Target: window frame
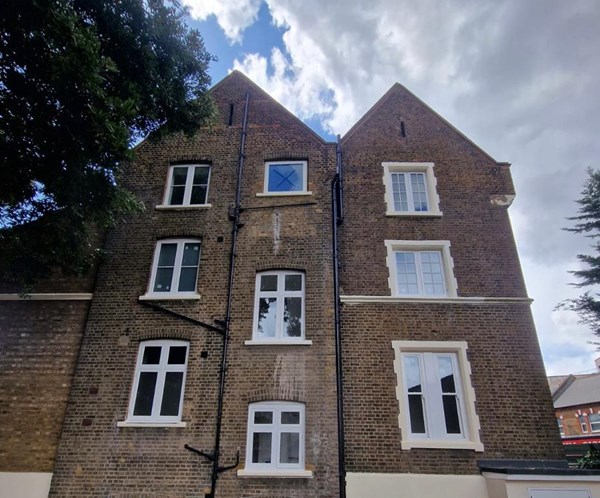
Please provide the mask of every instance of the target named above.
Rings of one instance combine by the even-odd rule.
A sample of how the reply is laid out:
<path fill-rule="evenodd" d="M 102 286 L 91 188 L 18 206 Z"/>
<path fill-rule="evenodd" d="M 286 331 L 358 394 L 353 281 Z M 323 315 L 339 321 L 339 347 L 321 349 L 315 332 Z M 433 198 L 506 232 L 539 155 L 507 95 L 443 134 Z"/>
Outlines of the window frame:
<path fill-rule="evenodd" d="M 393 297 L 412 299 L 416 298 L 429 300 L 442 299 L 450 297 L 457 297 L 458 292 L 456 279 L 453 272 L 454 264 L 450 251 L 450 241 L 443 240 L 425 241 L 389 240 L 384 241 L 387 251 L 386 264 L 389 270 L 388 281 L 388 286 Z M 419 293 L 415 294 L 400 294 L 397 276 L 397 268 L 396 253 L 400 252 L 412 253 L 439 252 L 441 257 L 442 272 L 445 289 L 445 294 L 425 294 L 422 281 L 422 267 L 419 263 L 417 267 L 417 276 L 419 289 Z M 415 265 L 419 258 L 416 258 Z"/>
<path fill-rule="evenodd" d="M 131 388 L 126 421 L 120 425 L 144 424 L 153 425 L 181 425 L 188 363 L 189 362 L 190 342 L 185 340 L 173 339 L 162 339 L 141 341 L 138 348 L 134 376 Z M 165 379 L 168 372 L 183 372 L 182 383 L 177 416 L 160 416 L 160 407 L 165 390 Z M 133 415 L 137 398 L 137 394 L 140 378 L 142 372 L 157 372 L 157 377 L 151 411 L 151 415 Z M 168 360 L 170 346 L 186 346 L 185 364 L 168 365 Z M 161 354 L 159 364 L 142 364 L 145 348 L 161 346 Z"/>
<path fill-rule="evenodd" d="M 434 172 L 434 163 L 430 162 L 382 162 L 383 172 L 383 180 L 385 192 L 384 197 L 386 205 L 386 216 L 420 216 L 439 217 L 443 215 L 439 208 L 439 197 L 437 193 L 437 182 Z M 408 175 L 415 173 L 419 173 L 424 175 L 426 196 L 428 209 L 425 211 L 416 211 L 413 204 L 408 206 L 408 210 L 404 211 L 397 210 L 395 205 L 394 198 L 392 174 L 397 173 Z M 407 196 L 412 201 L 413 195 L 411 182 L 406 182 Z"/>
<path fill-rule="evenodd" d="M 600 414 L 598 413 L 589 413 L 588 416 L 589 428 L 590 432 L 600 432 Z M 595 421 L 592 421 L 592 417 L 599 419 Z M 595 424 L 599 427 L 595 429 L 594 430 L 594 425 Z"/>
<path fill-rule="evenodd" d="M 253 320 L 252 337 L 252 341 L 246 341 L 246 344 L 312 344 L 305 339 L 306 319 L 305 307 L 306 299 L 306 276 L 304 272 L 295 270 L 270 270 L 256 273 Z M 284 301 L 286 297 L 301 297 L 301 335 L 298 337 L 290 337 L 283 335 L 284 327 L 283 317 L 284 311 Z M 277 306 L 275 330 L 275 336 L 271 337 L 261 337 L 258 332 L 260 303 L 261 297 L 276 297 L 277 301 Z M 302 291 L 285 291 L 285 277 L 288 275 L 300 275 L 302 279 Z M 260 291 L 261 276 L 268 276 L 271 275 L 277 275 L 277 291 Z"/>
<path fill-rule="evenodd" d="M 212 165 L 208 163 L 186 163 L 184 164 L 174 164 L 169 167 L 167 181 L 163 197 L 162 204 L 156 207 L 160 209 L 188 209 L 212 207 L 208 202 L 208 198 L 210 189 L 210 183 L 212 172 Z M 208 169 L 208 177 L 206 185 L 206 193 L 205 202 L 200 204 L 191 204 L 191 198 L 193 183 L 194 172 L 197 167 Z M 173 174 L 175 168 L 184 168 L 185 166 L 188 170 L 184 192 L 183 204 L 170 204 L 171 191 L 173 184 Z M 190 174 L 190 169 L 192 170 L 192 174 Z"/>
<path fill-rule="evenodd" d="M 310 195 L 313 193 L 308 190 L 308 160 L 299 160 L 291 159 L 289 160 L 285 160 L 265 161 L 264 165 L 264 169 L 263 192 L 256 195 L 258 196 L 287 196 Z M 270 166 L 285 165 L 287 164 L 298 164 L 302 165 L 303 172 L 302 173 L 302 190 L 292 191 L 270 191 L 269 186 Z"/>
<path fill-rule="evenodd" d="M 588 422 L 586 419 L 586 413 L 576 413 L 576 418 L 577 416 L 580 426 L 581 432 L 586 434 L 589 433 L 589 427 Z"/>
<path fill-rule="evenodd" d="M 305 405 L 299 402 L 277 401 L 262 401 L 248 404 L 248 415 L 246 449 L 246 456 L 244 472 L 264 474 L 283 474 L 291 472 L 305 471 Z M 280 464 L 279 459 L 281 450 L 280 437 L 281 432 L 299 433 L 299 460 L 297 464 Z M 254 432 L 271 433 L 271 463 L 252 463 L 253 443 Z M 266 412 L 270 410 L 273 414 L 273 424 L 255 424 L 254 419 L 255 412 Z M 299 412 L 299 424 L 281 424 L 281 412 Z"/>
<path fill-rule="evenodd" d="M 480 438 L 480 427 L 479 420 L 475 407 L 475 394 L 471 382 L 471 370 L 466 352 L 468 348 L 467 343 L 463 341 L 392 341 L 392 347 L 395 353 L 394 366 L 397 381 L 396 386 L 396 396 L 399 408 L 398 422 L 401 434 L 401 449 L 409 450 L 413 448 L 434 448 L 467 449 L 479 452 L 484 451 Z M 439 428 L 442 424 L 437 424 L 436 429 L 432 429 L 434 422 L 426 421 L 426 434 L 413 434 L 411 430 L 411 424 L 408 406 L 408 397 L 404 369 L 404 358 L 408 355 L 424 354 L 441 355 L 452 355 L 455 359 L 455 380 L 459 402 L 459 411 L 462 417 L 462 435 L 448 434 L 442 437 Z M 436 396 L 439 392 L 428 392 L 424 393 L 426 404 L 425 419 L 432 406 L 440 406 L 441 401 L 427 404 L 427 399 Z M 426 364 L 421 363 L 422 370 Z"/>
<path fill-rule="evenodd" d="M 177 299 L 199 299 L 198 284 L 201 264 L 202 248 L 202 243 L 201 239 L 195 238 L 167 238 L 156 241 L 149 283 L 146 294 L 140 296 L 139 300 L 145 300 L 158 299 L 162 300 Z M 199 244 L 198 266 L 197 267 L 195 287 L 194 291 L 184 291 L 172 290 L 164 292 L 155 291 L 154 288 L 158 271 L 158 265 L 162 244 L 172 244 L 177 243 L 175 259 L 175 265 L 173 268 L 173 274 L 171 282 L 171 288 L 176 289 L 179 287 L 185 244 Z"/>

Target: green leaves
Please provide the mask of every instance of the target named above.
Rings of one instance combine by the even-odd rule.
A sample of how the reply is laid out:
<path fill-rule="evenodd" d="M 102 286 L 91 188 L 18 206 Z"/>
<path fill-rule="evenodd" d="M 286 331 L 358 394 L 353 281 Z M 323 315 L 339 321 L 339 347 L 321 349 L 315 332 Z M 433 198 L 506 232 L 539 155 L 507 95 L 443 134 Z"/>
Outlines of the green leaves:
<path fill-rule="evenodd" d="M 94 229 L 110 225 L 122 214 L 140 209 L 140 205 L 117 185 L 119 164 L 132 159 L 131 146 L 144 136 L 179 131 L 190 133 L 210 121 L 214 109 L 206 93 L 210 80 L 206 71 L 213 57 L 206 52 L 200 34 L 184 25 L 185 11 L 176 1 L 148 0 L 122 0 L 118 2 L 103 2 L 96 0 L 37 0 L 33 2 L 5 0 L 0 13 L 0 168 L 3 176 L 0 185 L 0 259 L 6 262 L 11 278 L 19 278 L 20 266 L 30 266 L 25 279 L 28 284 L 47 274 L 54 265 L 68 272 L 81 273 L 88 264 L 88 254 L 71 257 L 80 245 L 88 246 Z M 60 243 L 69 248 L 66 253 L 52 246 Z M 64 239 L 50 236 L 63 232 Z M 36 237 L 35 243 L 28 243 L 28 237 Z M 22 225 L 36 219 L 29 228 Z"/>

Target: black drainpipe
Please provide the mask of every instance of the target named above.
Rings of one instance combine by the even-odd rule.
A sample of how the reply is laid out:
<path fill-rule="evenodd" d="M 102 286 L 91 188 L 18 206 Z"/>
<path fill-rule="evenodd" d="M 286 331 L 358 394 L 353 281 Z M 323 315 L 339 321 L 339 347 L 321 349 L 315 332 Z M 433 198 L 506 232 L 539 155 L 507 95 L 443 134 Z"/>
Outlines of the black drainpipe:
<path fill-rule="evenodd" d="M 225 332 L 223 336 L 223 342 L 220 373 L 215 441 L 213 457 L 213 466 L 211 478 L 211 485 L 210 498 L 215 498 L 216 486 L 220 471 L 224 470 L 219 467 L 220 445 L 224 394 L 227 365 L 228 343 L 229 341 L 232 299 L 234 276 L 234 266 L 236 254 L 237 240 L 238 231 L 241 226 L 240 221 L 241 188 L 245 145 L 247 129 L 247 122 L 249 99 L 249 93 L 246 93 L 241 140 L 237 177 L 237 185 L 235 203 L 233 210 L 230 214 L 230 218 L 232 222 L 232 237 L 229 267 L 228 292 L 225 325 Z"/>
<path fill-rule="evenodd" d="M 342 198 L 343 192 L 342 159 L 340 139 L 338 134 L 336 152 L 336 174 L 332 182 L 332 233 L 333 255 L 334 297 L 336 354 L 337 409 L 338 433 L 338 455 L 339 477 L 339 498 L 346 498 L 346 483 L 344 425 L 343 384 L 341 333 L 339 285 L 339 266 L 338 227 L 343 221 L 343 203 Z"/>

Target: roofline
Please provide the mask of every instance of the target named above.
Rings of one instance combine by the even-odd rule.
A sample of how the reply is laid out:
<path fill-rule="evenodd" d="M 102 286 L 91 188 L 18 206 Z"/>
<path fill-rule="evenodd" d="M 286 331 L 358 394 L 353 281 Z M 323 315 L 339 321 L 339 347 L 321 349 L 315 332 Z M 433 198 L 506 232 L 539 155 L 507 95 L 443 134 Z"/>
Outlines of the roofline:
<path fill-rule="evenodd" d="M 552 396 L 552 399 L 555 404 L 559 399 L 573 383 L 577 379 L 573 374 L 569 374 L 557 388 Z"/>
<path fill-rule="evenodd" d="M 333 144 L 336 142 L 331 142 L 326 140 L 294 114 L 273 97 L 268 94 L 268 93 L 241 71 L 235 69 L 208 90 L 209 93 L 221 86 L 225 81 L 234 75 L 239 75 L 248 83 L 279 107 L 286 113 L 299 123 L 323 144 Z"/>
<path fill-rule="evenodd" d="M 360 126 L 377 111 L 396 89 L 400 89 L 406 92 L 414 98 L 427 109 L 444 124 L 450 128 L 478 150 L 491 161 L 502 166 L 510 166 L 510 163 L 502 161 L 498 161 L 448 121 L 436 111 L 423 101 L 416 95 L 403 85 L 397 82 L 396 82 L 348 131 L 341 139 L 342 143 L 353 135 Z"/>

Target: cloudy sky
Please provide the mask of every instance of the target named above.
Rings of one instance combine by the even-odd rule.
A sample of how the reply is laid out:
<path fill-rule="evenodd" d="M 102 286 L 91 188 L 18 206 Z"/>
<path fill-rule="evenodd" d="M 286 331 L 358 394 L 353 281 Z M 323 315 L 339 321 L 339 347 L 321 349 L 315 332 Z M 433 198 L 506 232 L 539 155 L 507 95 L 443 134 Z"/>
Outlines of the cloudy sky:
<path fill-rule="evenodd" d="M 342 134 L 396 82 L 402 83 L 499 161 L 510 162 L 518 196 L 510 212 L 530 297 L 534 298 L 533 311 L 548 374 L 581 373 L 594 371 L 594 358 L 600 355 L 589 342 L 598 339 L 572 313 L 553 310 L 558 302 L 578 294 L 567 271 L 578 268 L 575 254 L 588 251 L 588 239 L 560 230 L 569 223 L 564 218 L 575 214 L 588 167 L 600 168 L 600 3 L 596 0 L 373 0 L 369 2 L 333 0 L 183 0 L 192 9 L 190 24 L 200 29 L 208 49 L 220 59 L 210 70 L 215 83 L 233 69 L 239 69 L 323 136 L 333 140 L 334 134 Z"/>

